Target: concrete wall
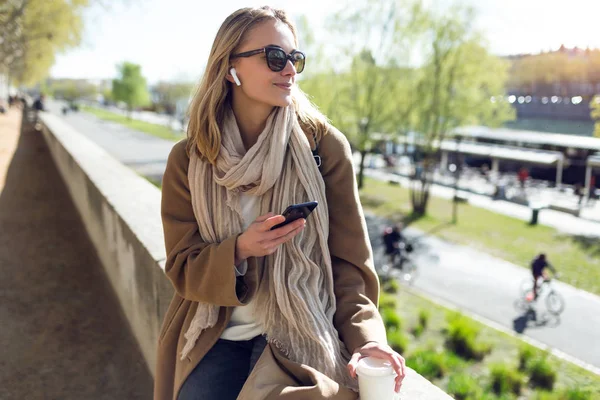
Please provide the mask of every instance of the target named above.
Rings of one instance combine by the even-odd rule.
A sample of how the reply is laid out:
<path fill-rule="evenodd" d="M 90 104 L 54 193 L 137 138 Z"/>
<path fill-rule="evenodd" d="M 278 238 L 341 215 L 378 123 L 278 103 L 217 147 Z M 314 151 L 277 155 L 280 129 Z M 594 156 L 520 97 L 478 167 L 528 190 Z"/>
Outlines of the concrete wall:
<path fill-rule="evenodd" d="M 69 191 L 127 318 L 152 374 L 155 374 L 156 346 L 162 320 L 173 294 L 173 288 L 164 274 L 165 251 L 160 213 L 160 192 L 156 187 L 116 160 L 97 145 L 77 132 L 57 116 L 44 113 L 41 117 L 44 125 L 43 134 L 58 168 Z M 401 391 L 402 399 L 451 399 L 448 395 L 410 369 Z"/>
<path fill-rule="evenodd" d="M 150 371 L 154 375 L 156 360 L 156 345 L 162 320 L 173 294 L 173 288 L 164 275 L 165 252 L 160 214 L 160 191 L 156 187 L 116 160 L 102 149 L 54 115 L 44 114 L 42 118 L 44 125 L 43 133 L 54 160 L 63 178 L 101 261 L 147 362 Z"/>

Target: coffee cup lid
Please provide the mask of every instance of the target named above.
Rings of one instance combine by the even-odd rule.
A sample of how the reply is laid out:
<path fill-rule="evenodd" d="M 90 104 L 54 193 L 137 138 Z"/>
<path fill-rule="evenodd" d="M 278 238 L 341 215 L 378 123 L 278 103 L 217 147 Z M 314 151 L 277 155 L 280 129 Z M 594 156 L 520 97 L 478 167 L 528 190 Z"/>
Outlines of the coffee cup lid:
<path fill-rule="evenodd" d="M 390 361 L 371 357 L 366 357 L 359 360 L 357 367 L 357 374 L 365 376 L 386 376 L 395 374 Z"/>

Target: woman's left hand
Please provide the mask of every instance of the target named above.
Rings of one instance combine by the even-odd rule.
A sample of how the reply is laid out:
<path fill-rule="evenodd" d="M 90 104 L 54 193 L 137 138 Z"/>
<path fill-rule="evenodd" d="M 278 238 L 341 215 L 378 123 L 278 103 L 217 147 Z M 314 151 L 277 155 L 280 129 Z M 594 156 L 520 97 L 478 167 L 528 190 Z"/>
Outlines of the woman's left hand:
<path fill-rule="evenodd" d="M 395 382 L 395 391 L 399 392 L 403 380 L 405 376 L 405 361 L 403 357 L 396 352 L 388 345 L 375 342 L 370 342 L 355 349 L 347 367 L 350 374 L 353 378 L 356 378 L 356 370 L 359 360 L 366 357 L 371 357 L 389 361 L 397 375 Z"/>

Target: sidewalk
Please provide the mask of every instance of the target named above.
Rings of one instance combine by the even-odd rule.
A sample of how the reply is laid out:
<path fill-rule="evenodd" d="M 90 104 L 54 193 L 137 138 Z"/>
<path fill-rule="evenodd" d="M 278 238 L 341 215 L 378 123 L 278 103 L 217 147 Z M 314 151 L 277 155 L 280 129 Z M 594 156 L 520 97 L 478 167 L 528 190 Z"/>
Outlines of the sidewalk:
<path fill-rule="evenodd" d="M 152 379 L 93 248 L 50 155 L 42 135 L 27 125 L 21 130 L 21 111 L 13 109 L 0 118 L 0 250 L 0 346 L 3 350 L 0 359 L 0 399 L 64 399 L 148 399 L 152 397 Z"/>

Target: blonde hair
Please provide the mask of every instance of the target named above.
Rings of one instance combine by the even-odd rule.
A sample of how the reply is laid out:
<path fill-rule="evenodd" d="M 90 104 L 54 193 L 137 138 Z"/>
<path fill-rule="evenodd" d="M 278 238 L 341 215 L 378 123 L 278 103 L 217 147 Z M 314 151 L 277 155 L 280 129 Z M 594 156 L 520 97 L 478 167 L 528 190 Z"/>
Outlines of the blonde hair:
<path fill-rule="evenodd" d="M 231 92 L 231 83 L 226 80 L 230 63 L 230 57 L 242 44 L 248 32 L 257 25 L 268 20 L 277 20 L 287 25 L 293 34 L 296 45 L 298 41 L 295 27 L 283 10 L 275 9 L 268 6 L 257 8 L 242 8 L 229 15 L 221 26 L 215 38 L 208 60 L 206 69 L 193 97 L 189 110 L 190 118 L 187 131 L 188 142 L 187 146 L 188 154 L 192 151 L 197 151 L 200 157 L 214 164 L 219 154 L 221 143 L 221 132 L 220 128 Z M 292 94 L 292 106 L 295 110 L 301 127 L 308 136 L 316 135 L 318 141 L 328 131 L 328 123 L 326 118 L 297 86 Z"/>

